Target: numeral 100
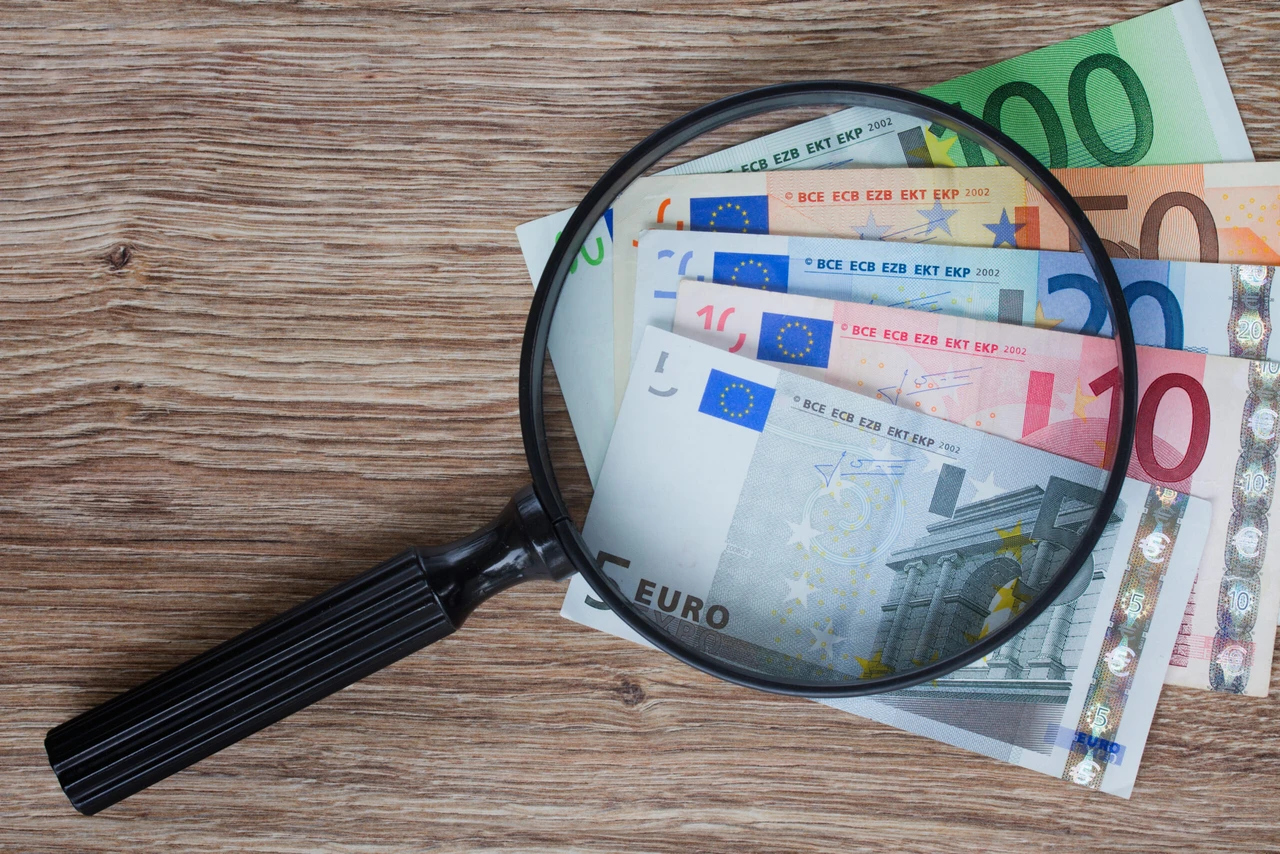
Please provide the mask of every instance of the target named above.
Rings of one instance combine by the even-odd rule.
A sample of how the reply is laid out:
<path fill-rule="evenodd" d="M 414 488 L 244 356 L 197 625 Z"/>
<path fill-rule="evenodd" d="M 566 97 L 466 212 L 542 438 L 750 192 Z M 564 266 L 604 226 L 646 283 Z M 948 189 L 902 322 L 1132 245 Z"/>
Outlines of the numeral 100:
<path fill-rule="evenodd" d="M 1098 53 L 1081 60 L 1070 74 L 1067 90 L 1070 115 L 1081 142 L 1098 163 L 1108 166 L 1124 166 L 1138 163 L 1150 149 L 1154 138 L 1154 120 L 1149 98 L 1136 72 L 1121 58 L 1112 54 Z M 1061 118 L 1050 100 L 1038 86 L 1024 81 L 1011 81 L 998 87 L 987 97 L 982 113 L 984 121 L 1003 130 L 1001 119 L 1004 105 L 1010 98 L 1022 98 L 1035 113 L 1043 129 L 1048 146 L 1050 168 L 1069 167 L 1068 145 Z M 1120 85 L 1129 103 L 1134 123 L 1134 140 L 1128 148 L 1120 151 L 1111 149 L 1097 130 L 1088 100 L 1087 87 L 1089 76 L 1096 71 L 1109 72 Z M 961 145 L 967 165 L 987 165 L 982 147 L 972 139 L 959 135 Z M 966 109 L 958 101 L 954 106 Z"/>

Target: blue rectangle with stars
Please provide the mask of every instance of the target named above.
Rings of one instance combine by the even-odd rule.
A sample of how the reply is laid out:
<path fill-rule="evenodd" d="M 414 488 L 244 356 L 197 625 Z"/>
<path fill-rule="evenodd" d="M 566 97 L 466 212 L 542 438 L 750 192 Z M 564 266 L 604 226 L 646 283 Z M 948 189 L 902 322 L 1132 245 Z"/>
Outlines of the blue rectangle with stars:
<path fill-rule="evenodd" d="M 768 233 L 768 195 L 697 198 L 690 198 L 690 230 L 722 232 L 763 234 Z"/>
<path fill-rule="evenodd" d="M 833 330 L 833 321 L 766 312 L 762 315 L 757 355 L 757 359 L 784 364 L 826 368 L 829 360 Z"/>
<path fill-rule="evenodd" d="M 757 289 L 773 292 L 787 292 L 790 256 L 786 255 L 747 253 L 715 252 L 713 256 L 713 280 L 717 283 Z"/>
<path fill-rule="evenodd" d="M 710 373 L 698 411 L 703 413 L 759 432 L 763 431 L 775 393 L 773 388 L 730 374 L 713 369 Z"/>

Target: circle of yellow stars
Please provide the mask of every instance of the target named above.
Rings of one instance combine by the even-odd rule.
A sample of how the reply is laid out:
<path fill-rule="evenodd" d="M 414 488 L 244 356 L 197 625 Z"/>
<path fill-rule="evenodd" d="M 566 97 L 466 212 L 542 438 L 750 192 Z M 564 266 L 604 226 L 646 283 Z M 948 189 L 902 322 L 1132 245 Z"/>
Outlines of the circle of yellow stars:
<path fill-rule="evenodd" d="M 755 267 L 759 267 L 761 271 L 761 280 L 758 284 L 752 286 L 762 290 L 767 290 L 771 280 L 769 274 L 769 268 L 764 264 L 753 259 L 747 259 L 746 261 L 738 263 L 733 269 L 730 278 L 732 283 L 737 281 L 737 274 L 745 268 Z"/>
<path fill-rule="evenodd" d="M 754 407 L 754 394 L 746 385 L 740 382 L 732 382 L 723 389 L 720 394 L 720 405 L 724 414 L 732 418 L 742 418 L 751 412 Z M 747 395 L 747 406 L 739 411 L 735 411 L 730 408 L 727 401 L 728 394 L 736 388 L 743 390 Z"/>
<path fill-rule="evenodd" d="M 780 352 L 789 358 L 798 359 L 808 355 L 813 349 L 815 341 L 812 332 L 807 325 L 800 321 L 788 321 L 779 331 L 776 337 L 777 345 Z M 807 342 L 803 349 L 797 352 L 792 352 L 784 342 L 784 337 L 791 329 L 800 329 L 807 335 Z"/>
<path fill-rule="evenodd" d="M 744 233 L 748 233 L 750 222 L 748 214 L 742 206 L 736 203 L 718 205 L 716 210 L 711 213 L 708 224 L 711 231 L 718 231 L 716 219 L 721 211 L 730 210 L 736 210 L 741 214 L 743 226 L 741 230 Z"/>

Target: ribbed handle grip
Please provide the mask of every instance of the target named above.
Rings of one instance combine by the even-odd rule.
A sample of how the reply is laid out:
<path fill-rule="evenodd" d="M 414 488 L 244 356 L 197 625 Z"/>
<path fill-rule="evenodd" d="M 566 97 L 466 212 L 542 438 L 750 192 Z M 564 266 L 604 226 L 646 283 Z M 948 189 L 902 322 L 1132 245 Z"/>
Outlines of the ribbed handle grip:
<path fill-rule="evenodd" d="M 430 584 L 422 553 L 413 548 L 359 576 L 50 731 L 44 743 L 53 768 L 69 800 L 82 814 L 94 813 L 453 632 L 456 627 Z"/>

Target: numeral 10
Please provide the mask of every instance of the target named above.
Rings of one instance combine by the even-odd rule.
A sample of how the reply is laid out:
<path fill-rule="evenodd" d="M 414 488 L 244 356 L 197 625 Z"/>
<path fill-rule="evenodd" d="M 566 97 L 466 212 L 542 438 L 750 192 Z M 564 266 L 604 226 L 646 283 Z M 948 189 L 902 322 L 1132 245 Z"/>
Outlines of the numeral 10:
<path fill-rule="evenodd" d="M 1167 485 L 1181 482 L 1192 475 L 1202 462 L 1207 449 L 1211 423 L 1211 411 L 1207 393 L 1195 378 L 1182 373 L 1169 373 L 1161 376 L 1151 383 L 1139 401 L 1134 446 L 1140 467 L 1154 482 Z M 1186 452 L 1176 465 L 1166 467 L 1156 459 L 1154 432 L 1158 411 L 1165 394 L 1177 387 L 1187 395 L 1191 408 L 1191 429 Z M 1120 421 L 1119 411 L 1121 396 L 1116 389 L 1119 383 L 1120 372 L 1117 366 L 1089 383 L 1091 393 L 1100 396 L 1104 390 L 1112 390 L 1103 466 L 1111 467 L 1114 461 Z"/>

